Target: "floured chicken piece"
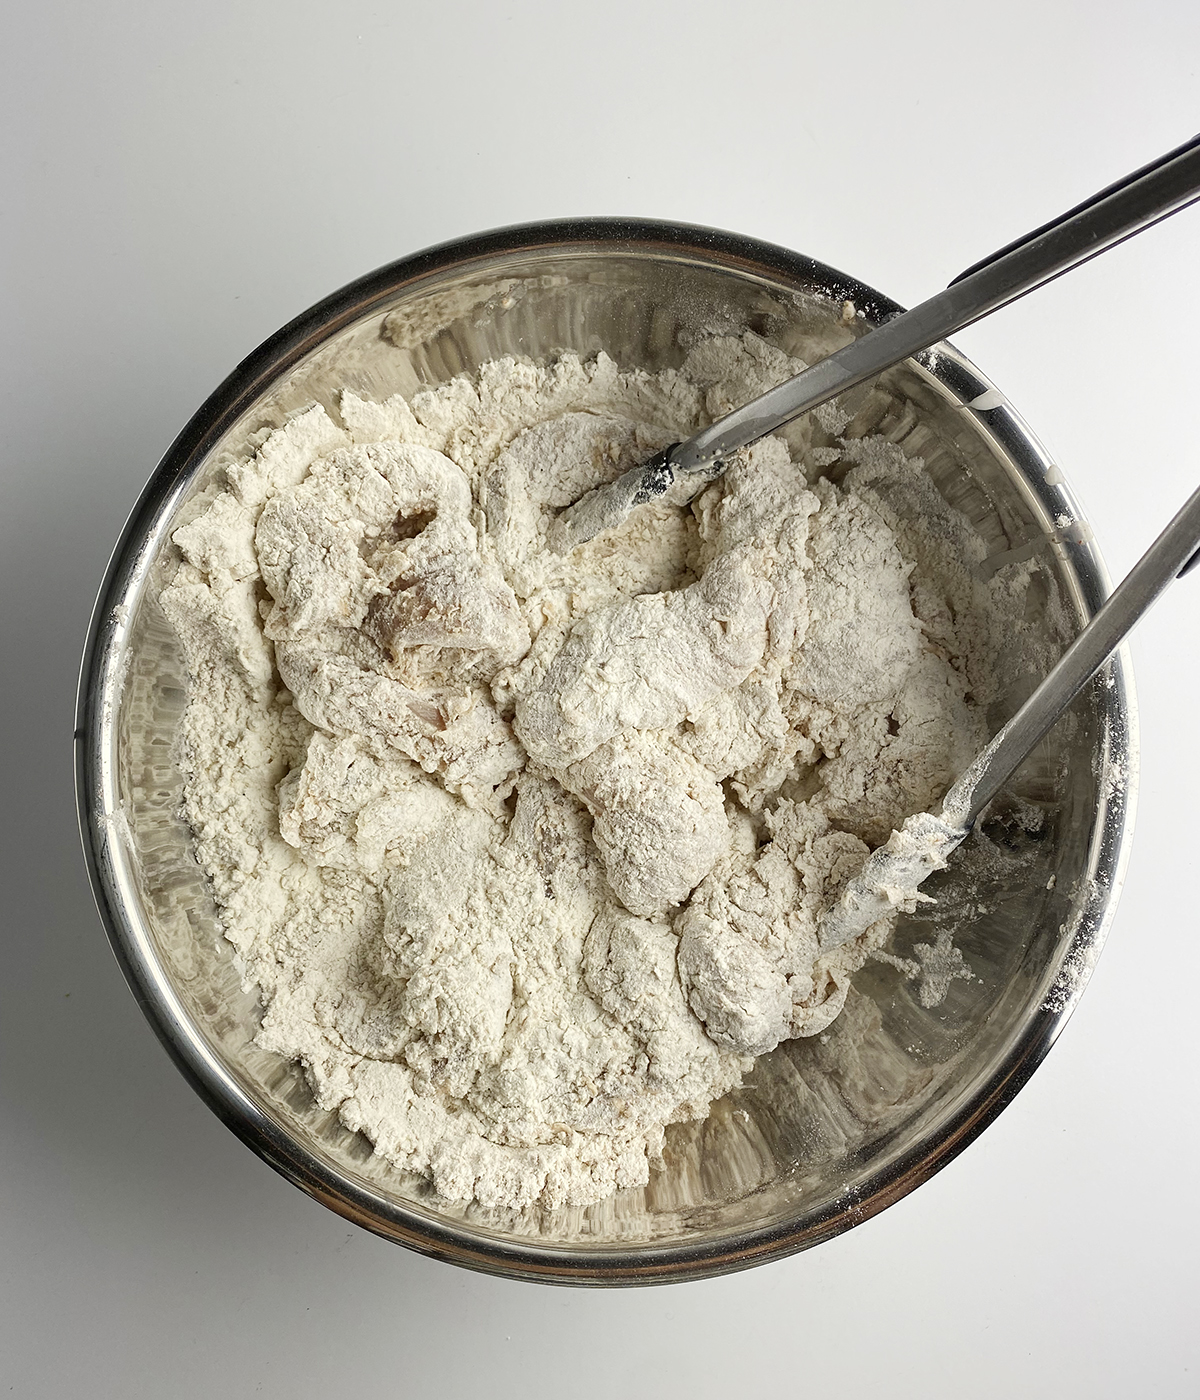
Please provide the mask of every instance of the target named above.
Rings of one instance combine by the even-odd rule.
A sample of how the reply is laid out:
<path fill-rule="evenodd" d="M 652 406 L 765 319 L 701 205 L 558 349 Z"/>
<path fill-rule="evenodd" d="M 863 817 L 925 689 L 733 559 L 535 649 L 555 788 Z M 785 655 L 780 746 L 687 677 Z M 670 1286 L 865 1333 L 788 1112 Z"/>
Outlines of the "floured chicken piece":
<path fill-rule="evenodd" d="M 189 509 L 174 537 L 181 559 L 162 600 L 186 655 L 192 682 L 181 742 L 188 817 L 226 929 L 266 1007 L 258 1044 L 305 1064 L 317 1098 L 396 1166 L 426 1175 L 442 1197 L 507 1208 L 585 1204 L 647 1181 L 668 1124 L 699 1118 L 781 1039 L 818 1033 L 840 1012 L 853 975 L 892 930 L 887 917 L 823 955 L 817 928 L 863 861 L 909 814 L 930 808 L 986 738 L 984 713 L 1001 690 L 1006 641 L 1022 629 L 1029 565 L 981 579 L 982 541 L 933 489 L 920 463 L 881 439 L 831 441 L 794 459 L 780 438 L 756 443 L 692 500 L 670 495 L 564 558 L 547 546 L 556 513 L 583 493 L 804 366 L 753 336 L 704 340 L 676 372 L 622 372 L 604 355 L 536 364 L 505 359 L 406 401 L 341 396 L 339 422 L 316 405 L 276 430 Z"/>

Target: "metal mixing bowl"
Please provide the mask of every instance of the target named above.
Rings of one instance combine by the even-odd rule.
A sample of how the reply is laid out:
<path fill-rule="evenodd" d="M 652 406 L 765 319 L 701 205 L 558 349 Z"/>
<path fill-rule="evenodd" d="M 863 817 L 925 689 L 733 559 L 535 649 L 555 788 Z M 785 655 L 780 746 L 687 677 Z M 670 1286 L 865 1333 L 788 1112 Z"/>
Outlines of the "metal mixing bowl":
<path fill-rule="evenodd" d="M 83 664 L 77 734 L 79 808 L 94 890 L 116 954 L 143 1010 L 190 1083 L 247 1144 L 302 1189 L 365 1228 L 444 1260 L 516 1277 L 582 1284 L 646 1283 L 716 1274 L 767 1261 L 820 1242 L 868 1218 L 938 1171 L 998 1114 L 1041 1061 L 1084 987 L 1113 911 L 1128 847 L 1134 782 L 1134 717 L 1127 658 L 1117 657 L 1013 780 L 1018 799 L 1045 812 L 1040 831 L 1000 825 L 964 847 L 953 869 L 930 884 L 976 978 L 954 981 L 943 1005 L 927 1010 L 894 966 L 868 963 L 844 1014 L 824 1036 L 782 1044 L 703 1122 L 670 1129 L 664 1166 L 647 1185 L 589 1208 L 507 1215 L 434 1199 L 427 1184 L 376 1159 L 368 1143 L 315 1105 L 301 1068 L 253 1045 L 261 1014 L 255 992 L 245 992 L 180 812 L 181 776 L 171 756 L 189 682 L 156 598 L 178 555 L 169 538 L 179 508 L 246 450 L 249 434 L 316 400 L 332 410 L 342 385 L 373 398 L 438 383 L 501 355 L 606 350 L 622 367 L 678 365 L 689 331 L 749 329 L 787 350 L 814 334 L 837 336 L 844 301 L 855 303 L 859 333 L 900 308 L 870 289 L 804 256 L 722 232 L 647 222 L 593 220 L 516 227 L 441 246 L 368 275 L 306 312 L 244 361 L 192 419 L 159 467 L 124 530 L 100 594 Z M 859 393 L 858 418 L 922 457 L 943 495 L 973 520 L 992 552 L 988 567 L 1027 557 L 1044 563 L 1031 621 L 1049 637 L 1079 629 L 1108 591 L 1103 567 L 1061 475 L 1017 415 L 959 353 L 942 345 Z M 911 917 L 895 935 L 902 955 L 937 926 Z M 1018 674 L 994 721 L 1022 700 L 1036 677 Z"/>

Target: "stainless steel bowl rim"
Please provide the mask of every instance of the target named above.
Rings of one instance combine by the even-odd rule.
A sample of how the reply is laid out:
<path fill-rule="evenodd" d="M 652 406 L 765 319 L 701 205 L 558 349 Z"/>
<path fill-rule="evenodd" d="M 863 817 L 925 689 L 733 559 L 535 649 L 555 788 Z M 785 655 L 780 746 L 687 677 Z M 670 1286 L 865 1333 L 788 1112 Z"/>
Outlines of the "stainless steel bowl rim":
<path fill-rule="evenodd" d="M 230 1076 L 181 1002 L 135 912 L 136 898 L 117 834 L 123 823 L 116 768 L 116 721 L 124 677 L 129 620 L 181 496 L 224 433 L 274 382 L 320 344 L 428 277 L 486 266 L 498 255 L 638 251 L 685 258 L 698 253 L 723 267 L 852 303 L 874 325 L 904 308 L 850 276 L 788 249 L 736 234 L 693 225 L 627 218 L 580 218 L 510 226 L 438 245 L 358 278 L 304 312 L 253 351 L 206 400 L 172 444 L 135 506 L 114 549 L 93 613 L 81 667 L 75 735 L 77 803 L 85 856 L 96 901 L 116 957 L 141 1010 L 183 1074 L 215 1113 L 265 1161 L 316 1199 L 363 1227 L 438 1259 L 524 1280 L 590 1285 L 659 1283 L 731 1272 L 808 1248 L 863 1222 L 931 1177 L 969 1144 L 1008 1104 L 1044 1058 L 1084 990 L 1115 909 L 1129 851 L 1136 789 L 1136 709 L 1128 653 L 1123 649 L 1110 664 L 1100 704 L 1110 745 L 1108 794 L 1096 824 L 1087 894 L 1077 915 L 1057 984 L 989 1078 L 930 1136 L 868 1179 L 862 1188 L 798 1227 L 786 1223 L 715 1242 L 586 1247 L 470 1239 L 451 1222 L 419 1214 L 314 1158 Z M 1084 521 L 1076 501 L 1031 430 L 982 374 L 948 343 L 918 356 L 920 366 L 954 394 L 1013 461 L 1047 517 Z M 1088 531 L 1056 546 L 1077 581 L 1083 608 L 1089 616 L 1108 594 L 1108 577 Z M 984 394 L 995 407 L 968 407 Z"/>

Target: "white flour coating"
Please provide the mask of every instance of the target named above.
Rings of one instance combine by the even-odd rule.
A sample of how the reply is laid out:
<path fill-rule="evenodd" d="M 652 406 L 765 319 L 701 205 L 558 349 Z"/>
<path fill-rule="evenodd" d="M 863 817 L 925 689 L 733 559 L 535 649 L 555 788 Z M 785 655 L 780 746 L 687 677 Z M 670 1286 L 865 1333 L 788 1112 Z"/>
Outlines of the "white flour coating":
<path fill-rule="evenodd" d="M 604 355 L 540 365 L 505 359 L 412 399 L 372 403 L 343 392 L 338 424 L 316 405 L 293 419 L 198 502 L 173 537 L 183 557 L 162 601 L 185 651 L 191 682 L 182 742 L 187 814 L 226 929 L 266 1007 L 258 1044 L 305 1063 L 318 1099 L 394 1164 L 427 1175 L 443 1197 L 508 1207 L 588 1203 L 647 1180 L 668 1123 L 698 1118 L 781 1038 L 818 1033 L 840 1012 L 853 974 L 891 932 L 888 916 L 821 956 L 817 928 L 850 876 L 907 815 L 931 807 L 984 740 L 983 712 L 1000 691 L 1000 657 L 1021 624 L 1028 567 L 1010 567 L 982 582 L 983 543 L 941 499 L 920 467 L 882 439 L 825 441 L 793 461 L 781 439 L 757 443 L 691 503 L 668 497 L 564 558 L 545 547 L 557 510 L 735 403 L 798 371 L 802 365 L 750 335 L 701 343 L 678 372 L 623 373 Z"/>

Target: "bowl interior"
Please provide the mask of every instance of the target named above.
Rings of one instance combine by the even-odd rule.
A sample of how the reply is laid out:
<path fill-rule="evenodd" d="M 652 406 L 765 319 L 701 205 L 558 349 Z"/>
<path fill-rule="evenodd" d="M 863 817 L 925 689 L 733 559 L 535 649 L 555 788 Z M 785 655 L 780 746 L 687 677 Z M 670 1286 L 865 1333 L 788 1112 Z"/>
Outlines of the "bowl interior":
<path fill-rule="evenodd" d="M 168 535 L 190 499 L 248 452 L 251 435 L 317 400 L 335 416 L 341 387 L 375 399 L 441 383 L 499 356 L 605 351 L 623 367 L 675 367 L 698 333 L 751 331 L 806 359 L 834 348 L 893 309 L 880 297 L 820 265 L 740 240 L 709 247 L 694 235 L 643 228 L 639 234 L 509 238 L 509 246 L 448 251 L 420 266 L 399 264 L 339 295 L 261 351 L 202 409 L 203 429 L 181 439 L 147 492 L 97 619 L 96 699 L 87 738 L 94 777 L 87 828 L 114 942 L 149 1016 L 196 1086 L 251 1145 L 311 1193 L 371 1229 L 458 1262 L 525 1276 L 596 1282 L 647 1281 L 730 1269 L 816 1242 L 872 1214 L 936 1170 L 1000 1109 L 1041 1058 L 1084 983 L 1114 901 L 1126 834 L 1132 721 L 1122 662 L 1084 696 L 1017 775 L 1011 794 L 1045 814 L 1040 831 L 994 822 L 966 844 L 952 869 L 929 883 L 934 913 L 902 920 L 894 947 L 904 957 L 949 926 L 976 977 L 952 982 L 944 1003 L 928 1010 L 897 968 L 879 961 L 864 968 L 845 1012 L 824 1035 L 779 1046 L 704 1122 L 670 1129 L 665 1164 L 646 1186 L 588 1208 L 507 1214 L 435 1200 L 426 1183 L 376 1159 L 368 1142 L 316 1107 L 301 1068 L 253 1045 L 261 1015 L 255 991 L 246 991 L 180 814 L 182 781 L 172 751 L 188 688 L 178 647 L 156 601 L 177 557 Z M 943 496 L 973 521 L 989 547 L 988 569 L 1022 557 L 1041 562 L 1030 613 L 1046 657 L 1082 624 L 1104 592 L 1104 574 L 1061 477 L 1008 406 L 965 408 L 990 386 L 960 357 L 946 346 L 855 393 L 851 432 L 882 432 L 922 459 Z M 993 721 L 1002 722 L 1038 679 L 1026 657 Z M 848 328 L 841 311 L 848 298 L 865 312 Z"/>

